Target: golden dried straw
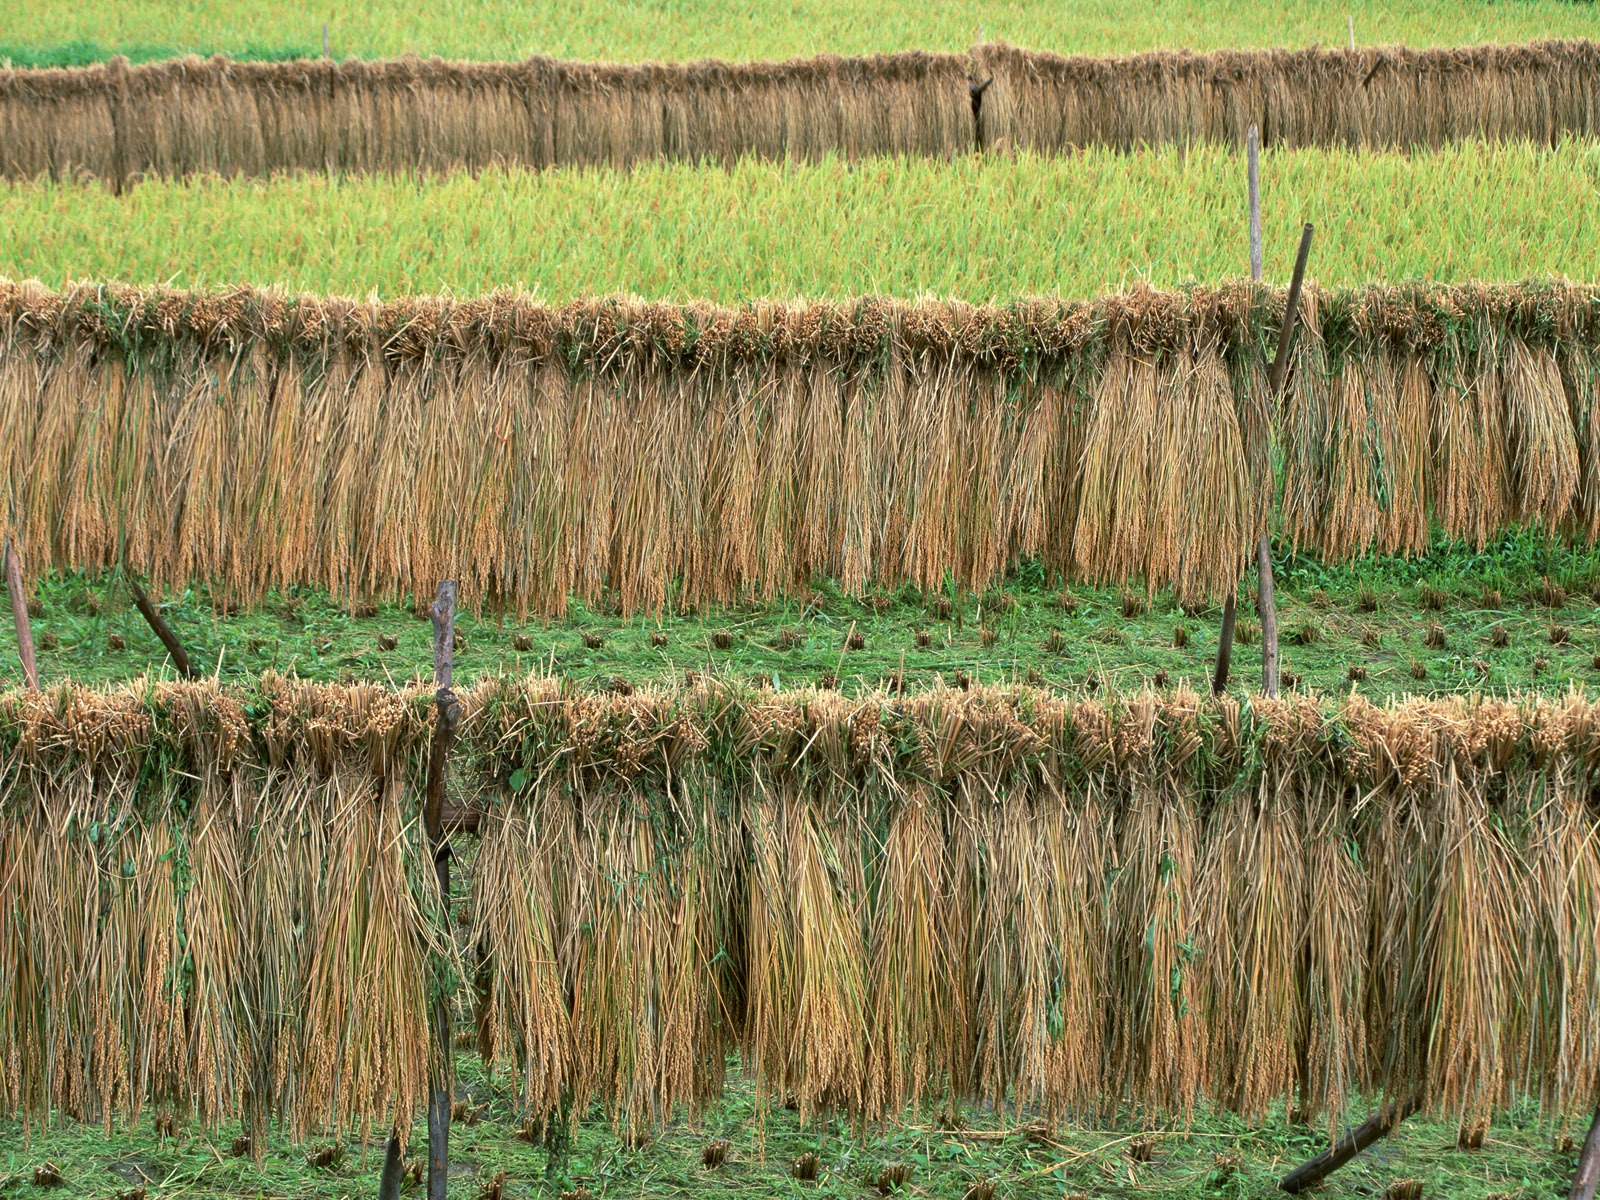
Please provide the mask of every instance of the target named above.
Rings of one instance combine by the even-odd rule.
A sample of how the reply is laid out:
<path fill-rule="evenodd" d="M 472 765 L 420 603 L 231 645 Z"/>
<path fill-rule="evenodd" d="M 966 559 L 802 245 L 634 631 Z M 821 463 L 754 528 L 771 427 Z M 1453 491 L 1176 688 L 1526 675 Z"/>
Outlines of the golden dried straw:
<path fill-rule="evenodd" d="M 445 975 L 464 981 L 489 1069 L 515 1072 L 526 1112 L 542 1120 L 599 1102 L 633 1135 L 713 1099 L 735 1046 L 766 1098 L 873 1120 L 967 1097 L 1060 1113 L 1127 1103 L 1155 1121 L 1207 1100 L 1256 1120 L 1282 1100 L 1333 1121 L 1356 1093 L 1419 1094 L 1432 1112 L 1476 1120 L 1528 1095 L 1553 1116 L 1588 1110 L 1600 1075 L 1600 826 L 1587 785 L 1600 754 L 1600 714 L 1586 697 L 1323 702 L 1309 696 L 1244 704 L 1177 693 L 1084 699 L 1028 688 L 864 694 L 751 691 L 717 683 L 598 696 L 548 679 L 490 680 L 466 690 L 455 786 L 484 810 L 460 949 L 442 942 L 416 812 L 433 705 L 424 690 L 302 684 L 269 675 L 237 691 L 204 681 L 0 696 L 0 912 L 0 1112 L 109 1122 L 153 1106 L 202 1122 L 282 1120 L 297 1136 L 415 1117 L 426 1089 L 429 987 Z"/>
<path fill-rule="evenodd" d="M 722 308 L 609 298 L 551 308 L 516 294 L 374 303 L 242 290 L 224 293 L 0 283 L 0 441 L 8 468 L 0 531 L 18 539 L 27 562 L 71 570 L 125 563 L 163 587 L 204 579 L 222 596 L 255 603 L 270 586 L 319 584 L 343 598 L 429 594 L 437 577 L 458 577 L 472 606 L 559 614 L 571 596 L 632 610 L 778 596 L 830 575 L 849 592 L 902 585 L 987 587 L 1024 560 L 1087 581 L 1169 588 L 1186 601 L 1233 590 L 1269 521 L 1293 544 L 1331 558 L 1423 550 L 1432 526 L 1481 546 L 1513 524 L 1590 542 L 1600 530 L 1600 417 L 1594 404 L 1600 289 L 1575 285 L 1409 286 L 1305 292 L 1305 323 L 1282 405 L 1265 402 L 1264 366 L 1284 298 L 1243 283 L 1171 293 L 1143 290 L 1082 302 L 1030 300 L 1002 306 L 880 300 Z"/>

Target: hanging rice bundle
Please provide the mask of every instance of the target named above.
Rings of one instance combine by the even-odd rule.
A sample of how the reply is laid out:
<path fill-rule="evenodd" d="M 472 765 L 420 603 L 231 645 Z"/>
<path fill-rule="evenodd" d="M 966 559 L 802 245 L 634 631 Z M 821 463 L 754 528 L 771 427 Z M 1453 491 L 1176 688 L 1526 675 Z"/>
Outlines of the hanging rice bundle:
<path fill-rule="evenodd" d="M 467 691 L 453 780 L 486 801 L 471 885 L 468 968 L 444 940 L 416 812 L 431 706 L 419 692 L 293 683 L 268 675 L 247 694 L 206 682 L 0 695 L 0 892 L 8 935 L 0 945 L 0 1103 L 7 1113 L 109 1122 L 153 1108 L 202 1123 L 283 1121 L 298 1137 L 415 1115 L 429 1069 L 428 1005 L 435 979 L 461 979 L 488 1064 L 520 1075 L 521 1105 L 539 1120 L 596 1099 L 634 1134 L 712 1099 L 735 1044 L 766 1099 L 878 1118 L 930 1101 L 976 1099 L 1059 1114 L 1129 1101 L 1155 1121 L 1207 1099 L 1251 1119 L 1292 1097 L 1306 1114 L 1337 1114 L 1354 1093 L 1419 1094 L 1427 1109 L 1475 1120 L 1526 1094 L 1554 1115 L 1589 1109 L 1600 1070 L 1600 951 L 1593 916 L 1600 841 L 1587 790 L 1600 725 L 1588 700 L 1276 701 L 1247 715 L 1235 701 L 1132 695 L 1074 702 L 1031 688 L 867 695 L 749 692 L 719 684 L 598 696 L 548 680 L 491 680 Z"/>
<path fill-rule="evenodd" d="M 1586 287 L 1409 287 L 1306 294 L 1287 395 L 1275 412 L 1263 391 L 1277 297 L 1256 285 L 995 306 L 881 300 L 733 309 L 609 299 L 551 309 L 519 296 L 367 303 L 238 291 L 221 294 L 83 286 L 62 294 L 0 284 L 0 417 L 12 460 L 4 506 L 30 566 L 93 570 L 125 562 L 157 588 L 207 581 L 219 601 L 257 602 L 269 586 L 319 585 L 342 597 L 427 595 L 438 576 L 459 577 L 468 604 L 558 613 L 572 596 L 630 611 L 781 595 L 831 575 L 849 592 L 900 585 L 986 587 L 1029 559 L 1094 583 L 1141 583 L 1193 600 L 1231 590 L 1266 528 L 1329 558 L 1421 550 L 1432 526 L 1482 544 L 1511 524 L 1536 524 L 1552 536 L 1587 538 L 1600 521 L 1574 518 L 1590 493 L 1592 353 L 1600 303 Z"/>

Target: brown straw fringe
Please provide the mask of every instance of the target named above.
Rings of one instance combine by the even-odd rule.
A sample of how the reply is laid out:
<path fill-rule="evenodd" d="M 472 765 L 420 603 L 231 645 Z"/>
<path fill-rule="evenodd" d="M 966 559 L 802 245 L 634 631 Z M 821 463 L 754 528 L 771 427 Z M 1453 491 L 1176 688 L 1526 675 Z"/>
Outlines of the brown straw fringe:
<path fill-rule="evenodd" d="M 542 679 L 486 681 L 465 692 L 458 786 L 483 817 L 459 951 L 437 937 L 416 813 L 432 706 L 425 691 L 307 684 L 268 675 L 245 690 L 185 682 L 0 695 L 0 1112 L 106 1121 L 156 1105 L 200 1122 L 282 1120 L 298 1135 L 414 1114 L 423 1100 L 430 957 L 445 954 L 490 1066 L 513 1072 L 530 1116 L 596 1100 L 635 1133 L 713 1100 L 736 1047 L 767 1101 L 878 1118 L 950 1094 L 1063 1114 L 1128 1103 L 1157 1117 L 1208 1100 L 1255 1120 L 1283 1101 L 1332 1119 L 1356 1093 L 1420 1094 L 1432 1112 L 1478 1118 L 1526 1094 L 1552 1115 L 1587 1111 L 1600 1084 L 1600 819 L 1589 782 L 1600 759 L 1600 710 L 1585 698 L 1201 701 L 1184 691 L 1084 699 L 1029 688 L 865 695 L 745 690 L 717 683 L 603 696 Z"/>
<path fill-rule="evenodd" d="M 518 295 L 376 303 L 251 291 L 208 293 L 82 285 L 63 292 L 0 281 L 0 446 L 7 489 L 0 527 L 41 570 L 129 565 L 165 587 L 197 578 L 248 604 L 272 586 L 312 583 L 340 596 L 430 594 L 437 578 L 458 578 L 472 606 L 559 614 L 571 595 L 633 611 L 792 593 L 825 574 L 854 594 L 875 586 L 986 586 L 1026 559 L 1087 582 L 1141 581 L 1189 600 L 1233 589 L 1268 521 L 1291 545 L 1332 558 L 1422 551 L 1434 527 L 1480 546 L 1514 524 L 1589 543 L 1600 533 L 1600 288 L 1556 284 L 1308 288 L 1286 396 L 1274 412 L 1262 384 L 1283 294 L 1251 284 L 992 306 L 870 299 L 817 305 L 679 306 L 615 298 L 548 307 Z"/>
<path fill-rule="evenodd" d="M 475 170 L 497 163 L 527 166 L 627 164 L 654 159 L 728 162 L 743 156 L 782 160 L 875 155 L 954 156 L 978 147 L 1048 153 L 1081 146 L 1213 142 L 1240 144 L 1253 122 L 1268 146 L 1368 146 L 1400 150 L 1471 138 L 1540 143 L 1600 134 L 1600 43 L 1550 40 L 1525 45 L 1440 49 L 1376 48 L 1149 53 L 1119 58 L 1071 58 L 988 43 L 965 54 L 906 53 L 857 58 L 822 57 L 781 62 L 583 63 L 537 58 L 516 64 L 424 60 L 252 63 L 187 58 L 131 67 L 123 58 L 93 67 L 0 70 L 0 178 L 101 178 L 120 188 L 143 178 L 213 172 L 262 177 L 285 171 L 352 173 Z M 975 105 L 970 90 L 991 79 Z"/>
<path fill-rule="evenodd" d="M 984 94 L 981 118 L 984 146 L 1048 153 L 1096 144 L 1129 149 L 1142 145 L 1209 142 L 1243 145 L 1249 125 L 1258 125 L 1264 146 L 1361 146 L 1385 149 L 1432 148 L 1453 140 L 1529 141 L 1547 145 L 1566 137 L 1591 137 L 1600 131 L 1600 42 L 1547 41 L 1528 44 L 1421 49 L 1392 46 L 1349 49 L 1166 51 L 1114 58 L 1068 57 L 992 43 L 973 50 L 975 77 L 995 80 Z"/>

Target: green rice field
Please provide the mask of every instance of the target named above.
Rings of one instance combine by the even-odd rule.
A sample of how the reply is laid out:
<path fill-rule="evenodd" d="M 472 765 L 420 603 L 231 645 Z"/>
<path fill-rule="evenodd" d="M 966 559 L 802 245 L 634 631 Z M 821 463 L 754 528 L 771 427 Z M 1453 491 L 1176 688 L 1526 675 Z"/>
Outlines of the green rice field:
<path fill-rule="evenodd" d="M 1254 0 L 1161 0 L 1133 6 L 1116 0 L 1076 0 L 1053 4 L 1016 0 L 930 6 L 904 0 L 865 5 L 853 0 L 788 0 L 778 6 L 758 0 L 620 0 L 597 7 L 569 0 L 418 4 L 291 0 L 268 6 L 228 2 L 164 3 L 159 0 L 15 0 L 0 13 L 0 54 L 20 63 L 91 62 L 120 52 L 144 60 L 188 52 L 276 58 L 320 54 L 323 23 L 328 25 L 330 50 L 337 57 L 381 57 L 409 53 L 480 59 L 512 59 L 533 55 L 626 61 L 695 58 L 760 59 L 831 53 L 860 54 L 915 49 L 960 51 L 985 38 L 1064 53 L 1109 54 L 1170 47 L 1213 48 L 1347 44 L 1352 26 L 1358 44 L 1434 45 L 1596 36 L 1600 23 L 1594 4 L 1563 0 L 1417 0 L 1400 6 L 1376 0 L 1294 0 L 1274 6 Z"/>
<path fill-rule="evenodd" d="M 1245 274 L 1247 205 L 1242 157 L 1210 145 L 1123 153 L 1095 149 L 1068 157 L 1008 156 L 790 164 L 744 161 L 727 170 L 661 162 L 623 172 L 568 168 L 542 172 L 497 169 L 442 178 L 304 176 L 271 180 L 146 181 L 121 198 L 98 186 L 34 182 L 0 188 L 0 275 L 60 284 L 84 278 L 195 287 L 248 283 L 339 294 L 479 293 L 516 285 L 555 303 L 579 296 L 625 292 L 656 299 L 841 298 L 865 293 L 952 296 L 978 301 L 1038 293 L 1085 297 L 1142 283 L 1166 287 Z M 1571 142 L 1554 149 L 1462 144 L 1422 155 L 1306 150 L 1267 153 L 1262 168 L 1267 277 L 1287 277 L 1301 221 L 1318 225 L 1310 276 L 1328 286 L 1377 281 L 1539 278 L 1600 279 L 1600 146 Z"/>

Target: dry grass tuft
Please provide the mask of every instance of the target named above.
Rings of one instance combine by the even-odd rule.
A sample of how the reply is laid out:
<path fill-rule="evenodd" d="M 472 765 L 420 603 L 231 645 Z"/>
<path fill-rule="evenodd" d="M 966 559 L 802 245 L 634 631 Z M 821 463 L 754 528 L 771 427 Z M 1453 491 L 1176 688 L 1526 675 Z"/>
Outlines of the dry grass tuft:
<path fill-rule="evenodd" d="M 52 1162 L 47 1161 L 35 1167 L 33 1173 L 33 1186 L 51 1188 L 63 1186 L 65 1182 L 63 1175 L 57 1166 Z"/>
<path fill-rule="evenodd" d="M 480 1185 L 477 1192 L 477 1200 L 504 1200 L 506 1193 L 506 1174 L 504 1170 L 497 1170 L 494 1175 Z"/>
<path fill-rule="evenodd" d="M 711 633 L 710 638 L 713 646 L 719 650 L 729 650 L 733 644 L 733 635 L 729 630 L 719 629 Z"/>
<path fill-rule="evenodd" d="M 1499 589 L 1491 587 L 1484 587 L 1480 596 L 1480 608 L 1493 611 L 1497 611 L 1503 608 L 1503 595 Z"/>
<path fill-rule="evenodd" d="M 1130 1161 L 1141 1163 L 1149 1163 L 1152 1159 L 1158 1139 L 1152 1136 L 1141 1136 L 1133 1139 L 1128 1143 L 1125 1154 Z"/>
<path fill-rule="evenodd" d="M 1375 627 L 1368 627 L 1362 630 L 1361 640 L 1363 645 L 1373 648 L 1380 648 L 1382 644 L 1382 631 Z"/>
<path fill-rule="evenodd" d="M 950 620 L 954 614 L 954 605 L 950 598 L 941 596 L 935 601 L 934 610 L 936 617 L 941 620 Z"/>
<path fill-rule="evenodd" d="M 381 633 L 377 635 L 377 644 L 380 651 L 386 652 L 395 650 L 398 644 L 398 639 L 396 635 Z"/>
<path fill-rule="evenodd" d="M 1179 624 L 1174 627 L 1173 634 L 1173 646 L 1180 649 L 1188 647 L 1190 636 L 1189 631 L 1185 625 Z"/>
<path fill-rule="evenodd" d="M 1046 653 L 1053 654 L 1062 654 L 1066 648 L 1066 640 L 1062 631 L 1058 629 L 1052 629 L 1047 635 L 1043 643 L 1043 648 Z"/>
<path fill-rule="evenodd" d="M 1260 627 L 1258 623 L 1248 618 L 1243 618 L 1236 621 L 1234 636 L 1237 644 L 1245 646 L 1252 646 L 1258 643 L 1260 638 Z"/>
<path fill-rule="evenodd" d="M 529 635 L 525 634 L 516 634 L 514 640 L 514 647 L 518 652 L 525 653 L 533 651 L 535 647 L 534 639 Z"/>
<path fill-rule="evenodd" d="M 1410 665 L 1410 676 L 1415 680 L 1425 680 L 1428 676 L 1426 664 L 1419 659 L 1413 658 Z"/>
<path fill-rule="evenodd" d="M 1119 610 L 1124 618 L 1133 619 L 1142 615 L 1147 607 L 1146 598 L 1141 594 L 1125 588 L 1121 593 L 1119 599 Z"/>
<path fill-rule="evenodd" d="M 1569 643 L 1571 636 L 1571 629 L 1564 625 L 1552 625 L 1548 631 L 1549 642 L 1553 645 L 1564 645 Z"/>
<path fill-rule="evenodd" d="M 1368 669 L 1363 664 L 1353 664 L 1348 668 L 1347 675 L 1348 680 L 1352 682 L 1362 682 L 1366 680 L 1368 676 Z"/>
<path fill-rule="evenodd" d="M 336 1169 L 342 1161 L 345 1153 L 345 1148 L 342 1142 L 329 1142 L 313 1149 L 308 1155 L 306 1161 L 309 1166 L 322 1169 Z"/>
<path fill-rule="evenodd" d="M 1532 673 L 1536 675 L 1541 674 L 1548 669 L 1549 663 L 1548 657 L 1540 656 L 1534 659 L 1531 665 Z"/>
<path fill-rule="evenodd" d="M 581 636 L 582 643 L 587 649 L 596 650 L 603 648 L 605 644 L 605 637 L 597 631 L 582 631 Z"/>
<path fill-rule="evenodd" d="M 1436 649 L 1445 649 L 1448 645 L 1448 640 L 1446 632 L 1438 622 L 1430 622 L 1425 628 L 1422 640 L 1425 646 Z"/>
<path fill-rule="evenodd" d="M 1377 592 L 1367 587 L 1363 587 L 1357 591 L 1356 604 L 1359 611 L 1369 613 L 1378 611 L 1380 604 L 1380 599 Z"/>
<path fill-rule="evenodd" d="M 668 635 L 664 631 L 657 630 L 651 632 L 650 639 L 650 643 L 653 648 L 660 648 L 666 646 L 669 641 Z"/>
<path fill-rule="evenodd" d="M 997 642 L 998 636 L 995 630 L 987 626 L 980 629 L 980 641 L 983 646 L 987 648 L 992 648 Z"/>
<path fill-rule="evenodd" d="M 1382 1200 L 1421 1200 L 1424 1193 L 1422 1182 L 1415 1179 L 1405 1179 L 1393 1182 L 1385 1190 Z"/>
<path fill-rule="evenodd" d="M 107 638 L 107 649 L 114 652 L 120 652 L 126 649 L 126 644 L 123 635 L 116 633 L 110 633 Z"/>
<path fill-rule="evenodd" d="M 1565 606 L 1568 596 L 1566 589 L 1546 576 L 1542 576 L 1532 591 L 1530 598 L 1537 604 L 1546 608 L 1557 609 Z"/>
<path fill-rule="evenodd" d="M 963 1200 L 994 1200 L 997 1192 L 998 1184 L 995 1179 L 985 1179 L 972 1182 L 965 1190 L 963 1194 Z"/>
<path fill-rule="evenodd" d="M 925 649 L 930 647 L 932 643 L 932 635 L 927 629 L 917 629 L 914 636 L 915 645 L 920 649 Z"/>
<path fill-rule="evenodd" d="M 253 1144 L 252 1138 L 245 1133 L 234 1137 L 230 1147 L 230 1153 L 235 1157 L 247 1157 L 252 1154 Z"/>
<path fill-rule="evenodd" d="M 793 1177 L 803 1182 L 813 1182 L 818 1179 L 820 1168 L 820 1157 L 814 1152 L 806 1152 L 793 1160 L 790 1165 L 790 1170 Z"/>
<path fill-rule="evenodd" d="M 1169 685 L 1170 679 L 1169 673 L 1164 669 L 1159 669 L 1152 675 L 1151 682 L 1153 687 L 1157 689 L 1164 689 Z"/>
<path fill-rule="evenodd" d="M 716 1139 L 704 1145 L 701 1152 L 702 1164 L 708 1168 L 716 1168 L 722 1166 L 727 1159 L 731 1144 L 727 1139 Z"/>
<path fill-rule="evenodd" d="M 865 648 L 866 642 L 864 635 L 858 629 L 852 628 L 844 640 L 844 648 L 848 651 L 858 651 Z"/>
<path fill-rule="evenodd" d="M 1080 602 L 1078 596 L 1072 592 L 1063 590 L 1057 597 L 1057 605 L 1065 615 L 1072 615 L 1077 612 Z"/>
<path fill-rule="evenodd" d="M 1509 643 L 1509 632 L 1506 626 L 1502 624 L 1496 624 L 1490 629 L 1489 640 L 1491 646 L 1497 648 L 1505 648 Z"/>
<path fill-rule="evenodd" d="M 1322 626 L 1314 617 L 1308 617 L 1294 629 L 1293 637 L 1296 643 L 1303 645 L 1314 645 L 1322 640 Z"/>
<path fill-rule="evenodd" d="M 884 1163 L 873 1180 L 873 1185 L 880 1195 L 888 1195 L 903 1189 L 910 1177 L 910 1168 L 905 1162 L 896 1160 Z"/>
<path fill-rule="evenodd" d="M 1447 605 L 1450 598 L 1449 593 L 1435 586 L 1430 582 L 1425 582 L 1418 588 L 1418 603 L 1421 608 L 1430 611 L 1442 611 Z"/>
<path fill-rule="evenodd" d="M 1457 1147 L 1462 1150 L 1471 1151 L 1477 1151 L 1482 1149 L 1487 1135 L 1488 1127 L 1487 1120 L 1480 1118 L 1470 1122 L 1462 1124 L 1458 1130 Z"/>
<path fill-rule="evenodd" d="M 593 1200 L 591 1191 L 585 1186 L 580 1186 L 571 1190 L 563 1190 L 559 1195 L 559 1200 Z"/>

